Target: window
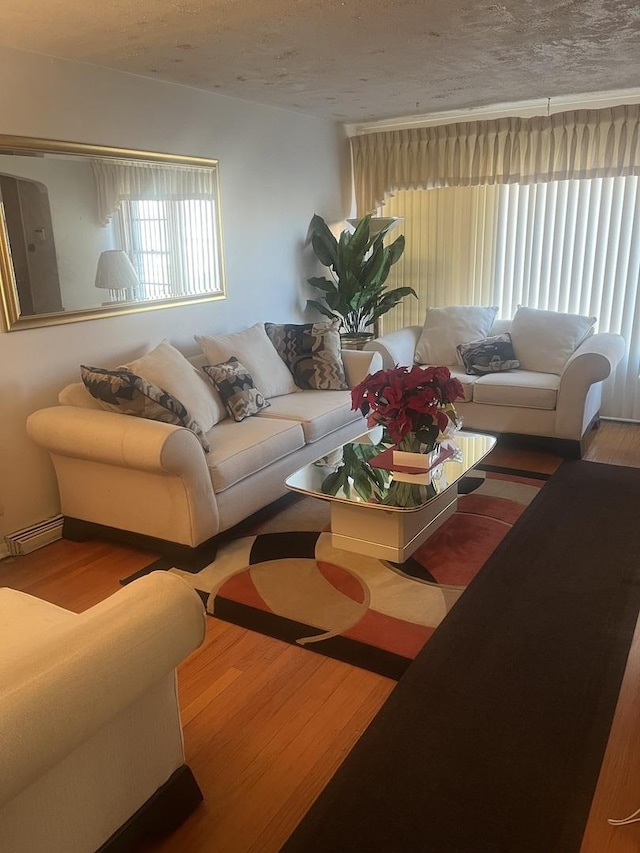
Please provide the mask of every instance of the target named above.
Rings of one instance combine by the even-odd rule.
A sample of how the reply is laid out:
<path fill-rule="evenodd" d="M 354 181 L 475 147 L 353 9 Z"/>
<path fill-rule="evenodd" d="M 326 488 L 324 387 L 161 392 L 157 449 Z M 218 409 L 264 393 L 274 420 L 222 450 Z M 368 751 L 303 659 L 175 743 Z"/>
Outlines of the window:
<path fill-rule="evenodd" d="M 166 200 L 121 201 L 122 226 L 125 246 L 140 279 L 140 298 L 159 299 L 179 295 L 189 296 L 222 290 L 216 203 L 212 200 L 189 199 L 176 201 Z"/>
<path fill-rule="evenodd" d="M 520 304 L 535 308 L 597 316 L 597 331 L 620 333 L 625 339 L 628 352 L 603 391 L 603 415 L 640 421 L 640 183 L 637 176 L 487 186 L 401 191 L 386 202 L 383 215 L 403 216 L 407 249 L 390 275 L 390 284 L 414 286 L 420 300 L 408 299 L 384 318 L 384 331 L 423 322 L 426 307 L 459 304 L 498 305 L 502 318 L 511 318 Z"/>

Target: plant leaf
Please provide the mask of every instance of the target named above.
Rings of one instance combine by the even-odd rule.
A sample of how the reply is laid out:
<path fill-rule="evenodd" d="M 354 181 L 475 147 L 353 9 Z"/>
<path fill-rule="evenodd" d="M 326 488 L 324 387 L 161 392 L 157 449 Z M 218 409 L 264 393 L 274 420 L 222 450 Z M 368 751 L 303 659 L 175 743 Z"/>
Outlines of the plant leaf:
<path fill-rule="evenodd" d="M 310 236 L 313 249 L 315 254 L 324 265 L 330 267 L 335 264 L 337 257 L 337 243 L 336 239 L 328 227 L 324 219 L 315 213 L 310 223 L 308 232 Z"/>
<path fill-rule="evenodd" d="M 387 247 L 390 258 L 390 264 L 392 265 L 396 263 L 404 252 L 405 246 L 405 237 L 401 234 L 394 242 Z"/>
<path fill-rule="evenodd" d="M 306 280 L 311 286 L 321 290 L 324 292 L 335 292 L 337 289 L 336 283 L 333 281 L 323 277 L 313 277 Z"/>
<path fill-rule="evenodd" d="M 314 308 L 324 315 L 332 319 L 341 319 L 339 315 L 337 315 L 324 305 L 315 300 L 307 300 L 306 307 L 309 308 Z"/>
<path fill-rule="evenodd" d="M 321 484 L 321 489 L 324 494 L 336 495 L 340 487 L 340 479 L 339 472 L 333 472 L 324 478 Z"/>
<path fill-rule="evenodd" d="M 371 215 L 369 214 L 360 220 L 354 232 L 350 236 L 349 241 L 352 251 L 354 257 L 359 255 L 363 257 L 369 246 L 370 240 L 370 225 Z"/>
<path fill-rule="evenodd" d="M 355 491 L 366 501 L 368 501 L 372 494 L 372 485 L 363 467 L 357 467 L 353 473 L 353 479 Z"/>

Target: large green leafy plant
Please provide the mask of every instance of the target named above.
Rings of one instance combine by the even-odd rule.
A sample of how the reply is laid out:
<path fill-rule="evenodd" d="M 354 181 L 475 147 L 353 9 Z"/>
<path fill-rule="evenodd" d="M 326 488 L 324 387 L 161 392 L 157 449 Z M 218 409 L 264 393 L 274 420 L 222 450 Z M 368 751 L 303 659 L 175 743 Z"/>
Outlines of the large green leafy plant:
<path fill-rule="evenodd" d="M 332 277 L 313 277 L 308 279 L 308 283 L 322 292 L 324 301 L 308 300 L 306 306 L 315 308 L 325 316 L 340 319 L 342 333 L 353 334 L 363 333 L 372 327 L 378 319 L 408 295 L 417 296 L 412 287 L 387 288 L 386 282 L 392 265 L 398 261 L 404 251 L 405 243 L 404 236 L 400 236 L 388 246 L 384 246 L 383 240 L 391 225 L 385 227 L 374 236 L 370 235 L 371 214 L 361 219 L 353 232 L 343 231 L 337 241 L 323 218 L 315 214 L 310 222 L 309 233 L 314 253 L 322 263 L 330 269 Z"/>

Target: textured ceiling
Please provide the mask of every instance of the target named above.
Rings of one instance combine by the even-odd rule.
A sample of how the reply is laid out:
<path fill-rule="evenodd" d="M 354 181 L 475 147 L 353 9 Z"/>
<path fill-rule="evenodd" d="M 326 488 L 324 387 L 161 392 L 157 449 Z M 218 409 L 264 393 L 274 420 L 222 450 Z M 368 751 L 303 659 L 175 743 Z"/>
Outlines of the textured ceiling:
<path fill-rule="evenodd" d="M 504 4 L 471 0 L 234 0 L 52 0 L 35 6 L 22 0 L 2 0 L 0 11 L 0 44 L 93 64 L 350 123 L 521 100 L 640 87 L 640 3 L 636 0 L 505 0 Z"/>

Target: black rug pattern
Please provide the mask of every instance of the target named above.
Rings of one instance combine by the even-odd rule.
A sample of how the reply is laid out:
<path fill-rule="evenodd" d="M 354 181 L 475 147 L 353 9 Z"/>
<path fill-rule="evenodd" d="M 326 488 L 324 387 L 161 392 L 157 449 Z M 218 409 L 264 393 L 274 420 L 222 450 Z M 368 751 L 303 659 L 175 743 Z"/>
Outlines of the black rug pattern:
<path fill-rule="evenodd" d="M 381 710 L 284 847 L 282 853 L 372 853 L 578 853 L 608 737 L 640 607 L 640 526 L 636 517 L 640 499 L 640 470 L 571 460 L 563 464 L 491 556 L 432 639 L 419 654 Z"/>

